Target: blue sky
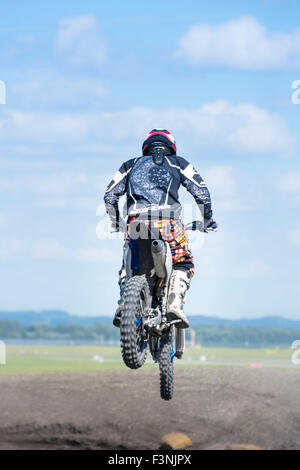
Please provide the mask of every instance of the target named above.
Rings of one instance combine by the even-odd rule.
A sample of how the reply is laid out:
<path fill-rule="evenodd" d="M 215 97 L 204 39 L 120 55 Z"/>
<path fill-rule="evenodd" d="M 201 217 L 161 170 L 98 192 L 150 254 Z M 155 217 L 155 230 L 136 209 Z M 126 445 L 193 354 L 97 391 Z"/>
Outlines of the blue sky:
<path fill-rule="evenodd" d="M 0 78 L 6 85 L 6 105 L 0 105 L 0 273 L 1 296 L 0 310 L 60 308 L 75 314 L 90 315 L 112 314 L 118 297 L 117 276 L 122 254 L 121 240 L 97 240 L 96 227 L 101 219 L 96 213 L 107 184 L 123 161 L 139 154 L 144 136 L 154 127 L 166 127 L 175 135 L 179 153 L 192 162 L 206 181 L 212 196 L 215 216 L 220 226 L 218 233 L 208 234 L 201 249 L 195 250 L 196 272 L 186 306 L 187 314 L 215 315 L 230 318 L 276 315 L 298 318 L 300 286 L 299 265 L 300 227 L 299 212 L 300 202 L 299 127 L 300 106 L 292 103 L 292 82 L 300 79 L 300 6 L 298 1 L 190 1 L 142 2 L 52 1 L 40 3 L 13 1 L 1 7 Z M 183 202 L 192 202 L 182 190 Z"/>

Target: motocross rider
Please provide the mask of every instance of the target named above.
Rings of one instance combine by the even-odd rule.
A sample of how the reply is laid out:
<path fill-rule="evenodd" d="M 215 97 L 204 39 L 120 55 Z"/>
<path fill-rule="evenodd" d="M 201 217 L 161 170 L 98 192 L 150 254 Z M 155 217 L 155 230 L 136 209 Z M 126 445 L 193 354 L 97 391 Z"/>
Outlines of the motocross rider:
<path fill-rule="evenodd" d="M 115 231 L 126 231 L 126 225 L 120 214 L 118 202 L 120 197 L 126 193 L 127 199 L 126 210 L 129 222 L 144 212 L 160 213 L 168 213 L 168 217 L 159 218 L 156 222 L 151 221 L 159 230 L 162 239 L 169 243 L 172 255 L 173 268 L 170 280 L 167 308 L 169 320 L 178 319 L 182 320 L 177 326 L 183 328 L 189 328 L 188 319 L 183 311 L 183 307 L 194 271 L 193 258 L 188 246 L 188 242 L 184 227 L 180 219 L 181 207 L 178 198 L 179 187 L 183 185 L 194 198 L 204 219 L 204 230 L 218 227 L 213 219 L 210 194 L 201 176 L 188 161 L 177 155 L 177 150 L 174 138 L 170 132 L 164 129 L 154 129 L 149 133 L 144 142 L 142 148 L 143 156 L 124 162 L 108 186 L 104 197 L 105 205 Z M 121 303 L 126 277 L 126 272 L 123 266 L 119 272 L 120 278 L 121 297 L 119 304 Z M 114 326 L 120 326 L 120 306 L 116 312 L 113 322 Z"/>

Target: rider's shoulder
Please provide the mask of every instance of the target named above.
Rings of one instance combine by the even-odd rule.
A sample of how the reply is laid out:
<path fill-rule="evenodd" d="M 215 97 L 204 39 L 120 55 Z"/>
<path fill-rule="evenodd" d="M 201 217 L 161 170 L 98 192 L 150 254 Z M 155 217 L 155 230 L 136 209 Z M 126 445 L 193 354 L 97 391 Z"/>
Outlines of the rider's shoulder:
<path fill-rule="evenodd" d="M 184 157 L 177 155 L 170 155 L 172 156 L 168 156 L 169 160 L 170 160 L 171 164 L 174 164 L 178 166 L 182 169 L 184 169 L 189 163 Z"/>
<path fill-rule="evenodd" d="M 125 170 L 128 170 L 132 168 L 135 164 L 141 157 L 134 157 L 124 162 L 122 166 Z"/>

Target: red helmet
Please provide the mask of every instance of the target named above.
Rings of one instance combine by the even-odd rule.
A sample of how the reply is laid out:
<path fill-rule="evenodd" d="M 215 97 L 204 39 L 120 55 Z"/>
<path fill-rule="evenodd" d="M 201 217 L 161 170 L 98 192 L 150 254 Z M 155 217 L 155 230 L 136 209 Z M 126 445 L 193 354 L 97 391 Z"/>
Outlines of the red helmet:
<path fill-rule="evenodd" d="M 142 147 L 143 153 L 143 155 L 145 155 L 149 146 L 150 145 L 154 142 L 158 141 L 163 143 L 168 146 L 172 153 L 176 155 L 177 149 L 175 140 L 171 133 L 165 129 L 153 129 L 147 136 L 144 142 Z"/>

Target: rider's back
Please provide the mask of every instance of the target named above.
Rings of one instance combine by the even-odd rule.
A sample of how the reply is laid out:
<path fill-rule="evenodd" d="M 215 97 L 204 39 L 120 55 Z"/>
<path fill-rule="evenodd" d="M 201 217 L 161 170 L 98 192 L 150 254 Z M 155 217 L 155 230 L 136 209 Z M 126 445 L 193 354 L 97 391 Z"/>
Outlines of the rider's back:
<path fill-rule="evenodd" d="M 164 158 L 161 164 L 156 164 L 151 155 L 147 155 L 141 157 L 136 160 L 128 177 L 127 192 L 128 207 L 129 211 L 145 207 L 150 207 L 157 206 L 161 207 L 172 206 L 179 204 L 178 197 L 178 192 L 181 182 L 181 170 L 178 157 L 169 155 Z"/>
<path fill-rule="evenodd" d="M 182 157 L 169 154 L 164 156 L 161 164 L 155 163 L 152 155 L 145 155 L 138 158 L 128 160 L 123 164 L 108 187 L 105 196 L 105 202 L 115 206 L 121 194 L 127 193 L 127 209 L 128 213 L 145 208 L 161 207 L 163 208 L 170 207 L 175 208 L 180 207 L 178 196 L 178 191 L 181 184 L 192 194 L 198 204 L 204 204 L 205 218 L 209 219 L 211 215 L 210 195 L 204 182 L 200 175 L 189 162 Z"/>

